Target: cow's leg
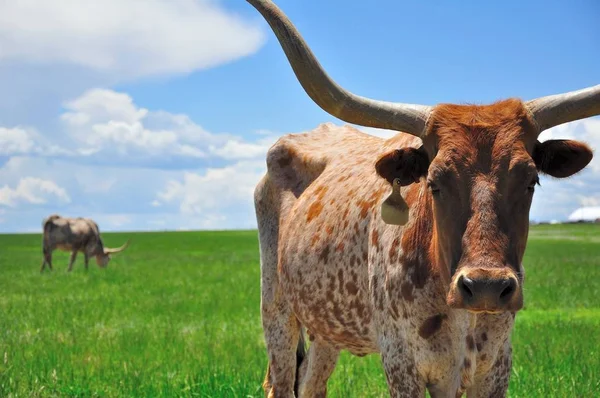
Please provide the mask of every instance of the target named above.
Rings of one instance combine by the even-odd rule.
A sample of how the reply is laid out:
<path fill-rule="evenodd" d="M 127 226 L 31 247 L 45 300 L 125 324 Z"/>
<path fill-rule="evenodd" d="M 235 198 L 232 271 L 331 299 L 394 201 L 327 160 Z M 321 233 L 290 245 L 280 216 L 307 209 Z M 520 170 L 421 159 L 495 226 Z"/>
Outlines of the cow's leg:
<path fill-rule="evenodd" d="M 77 256 L 78 250 L 73 250 L 71 253 L 69 262 L 68 271 L 69 272 L 73 271 L 72 270 L 73 264 Z"/>
<path fill-rule="evenodd" d="M 87 252 L 84 252 L 84 265 L 86 270 L 88 270 L 89 264 L 89 256 Z"/>
<path fill-rule="evenodd" d="M 306 397 L 326 397 L 327 387 L 327 382 L 335 367 L 340 351 L 331 345 L 318 338 L 310 345 L 308 352 L 307 357 L 303 362 L 299 373 L 300 379 L 299 396 L 303 398 Z"/>
<path fill-rule="evenodd" d="M 293 313 L 289 304 L 285 299 L 280 285 L 277 268 L 278 260 L 278 243 L 280 202 L 278 189 L 265 177 L 257 186 L 255 193 L 255 205 L 259 234 L 259 240 L 261 275 L 261 309 L 262 323 L 269 362 L 266 376 L 263 385 L 266 397 L 294 397 L 294 391 L 297 368 L 303 353 L 303 340 L 300 340 L 300 324 Z"/>
<path fill-rule="evenodd" d="M 406 353 L 405 344 L 401 339 L 389 338 L 384 338 L 380 343 L 381 356 L 391 398 L 410 397 L 425 397 L 425 382 L 419 375 L 416 369 L 414 358 Z"/>
<path fill-rule="evenodd" d="M 263 385 L 266 397 L 270 398 L 281 397 L 295 397 L 295 385 L 298 363 L 297 353 L 300 331 L 300 326 L 294 315 L 289 311 L 280 311 L 276 308 L 278 304 L 265 306 L 263 304 L 262 319 L 265 340 L 269 362 L 266 376 Z M 271 312 L 274 308 L 277 312 Z"/>
<path fill-rule="evenodd" d="M 43 272 L 45 268 L 46 262 L 46 257 L 44 252 L 43 256 L 43 260 L 41 265 L 40 272 Z"/>
<path fill-rule="evenodd" d="M 507 341 L 498 354 L 495 363 L 488 372 L 476 378 L 472 386 L 467 391 L 467 398 L 491 397 L 493 398 L 500 397 L 505 397 L 507 392 L 512 365 L 512 349 L 509 341 Z"/>
<path fill-rule="evenodd" d="M 45 268 L 46 263 L 51 271 L 52 271 L 52 250 L 44 246 L 43 250 L 43 254 L 44 258 L 41 267 L 40 272 L 43 272 Z"/>

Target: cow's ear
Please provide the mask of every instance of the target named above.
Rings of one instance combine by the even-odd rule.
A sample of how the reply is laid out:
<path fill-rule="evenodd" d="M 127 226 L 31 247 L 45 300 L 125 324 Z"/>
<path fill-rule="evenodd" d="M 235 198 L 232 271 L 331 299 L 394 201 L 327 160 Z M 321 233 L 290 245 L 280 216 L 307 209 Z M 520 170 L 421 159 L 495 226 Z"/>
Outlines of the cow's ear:
<path fill-rule="evenodd" d="M 423 147 L 415 148 L 406 148 L 398 149 L 384 155 L 377 161 L 375 166 L 377 174 L 385 179 L 391 184 L 396 178 L 402 186 L 409 185 L 413 183 L 418 182 L 420 178 L 426 176 L 430 162 L 427 154 Z"/>
<path fill-rule="evenodd" d="M 412 184 L 419 181 L 421 177 L 426 176 L 430 161 L 426 152 L 422 147 L 420 148 L 404 148 L 393 151 L 384 155 L 377 161 L 375 166 L 377 174 L 388 181 L 392 186 L 392 193 L 381 203 L 381 216 L 384 222 L 391 225 L 404 225 L 408 222 L 409 208 L 401 194 L 400 187 Z"/>
<path fill-rule="evenodd" d="M 563 178 L 571 176 L 583 169 L 592 159 L 593 153 L 589 146 L 582 142 L 571 140 L 549 140 L 542 143 L 537 142 L 533 153 L 533 159 L 539 171 L 557 178 Z"/>

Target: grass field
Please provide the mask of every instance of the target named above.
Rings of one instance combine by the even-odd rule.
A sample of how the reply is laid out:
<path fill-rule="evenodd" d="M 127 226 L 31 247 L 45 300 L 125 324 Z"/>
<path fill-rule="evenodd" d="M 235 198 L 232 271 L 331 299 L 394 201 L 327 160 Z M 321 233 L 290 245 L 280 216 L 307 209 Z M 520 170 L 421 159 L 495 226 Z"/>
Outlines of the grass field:
<path fill-rule="evenodd" d="M 68 254 L 55 251 L 53 273 L 39 274 L 41 259 L 41 235 L 0 235 L 0 397 L 60 396 L 141 397 L 197 396 L 202 397 L 261 397 L 266 360 L 259 313 L 259 264 L 256 231 L 248 232 L 202 232 L 103 234 L 107 246 L 118 246 L 129 236 L 133 245 L 125 252 L 116 256 L 106 270 L 99 269 L 92 260 L 86 273 L 80 256 L 72 273 L 66 273 Z M 518 315 L 514 335 L 514 364 L 509 393 L 512 397 L 560 397 L 593 396 L 600 390 L 600 225 L 557 225 L 532 227 L 526 257 L 525 309 Z M 344 353 L 329 383 L 330 397 L 387 396 L 387 388 L 378 356 L 354 357 Z"/>

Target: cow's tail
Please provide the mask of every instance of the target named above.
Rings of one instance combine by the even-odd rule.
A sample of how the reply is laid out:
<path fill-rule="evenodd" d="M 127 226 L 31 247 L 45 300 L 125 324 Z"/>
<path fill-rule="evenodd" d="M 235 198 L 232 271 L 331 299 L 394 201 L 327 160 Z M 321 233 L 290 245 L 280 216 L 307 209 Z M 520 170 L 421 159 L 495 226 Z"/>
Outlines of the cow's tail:
<path fill-rule="evenodd" d="M 299 395 L 299 390 L 301 374 L 300 370 L 303 362 L 306 356 L 305 332 L 304 327 L 300 327 L 300 333 L 296 353 L 296 374 L 294 388 L 295 396 L 298 397 Z"/>

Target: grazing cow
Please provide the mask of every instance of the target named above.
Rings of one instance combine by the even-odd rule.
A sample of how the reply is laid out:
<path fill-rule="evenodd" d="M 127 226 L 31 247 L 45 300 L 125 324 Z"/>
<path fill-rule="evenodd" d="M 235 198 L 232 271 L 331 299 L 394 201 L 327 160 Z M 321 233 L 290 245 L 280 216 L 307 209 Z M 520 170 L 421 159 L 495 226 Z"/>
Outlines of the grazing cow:
<path fill-rule="evenodd" d="M 89 256 L 94 256 L 98 266 L 103 268 L 107 266 L 111 258 L 110 254 L 120 252 L 126 249 L 129 244 L 129 240 L 122 246 L 118 248 L 110 248 L 104 247 L 100 234 L 98 225 L 92 220 L 88 218 L 76 218 L 64 217 L 54 214 L 43 220 L 43 252 L 44 258 L 42 263 L 40 272 L 44 272 L 46 263 L 52 271 L 52 252 L 56 249 L 71 252 L 68 269 L 69 273 L 71 271 L 78 252 L 84 253 L 84 260 L 85 268 L 88 269 Z"/>
<path fill-rule="evenodd" d="M 263 386 L 268 397 L 325 396 L 327 380 L 334 369 L 341 348 L 359 356 L 380 352 L 390 394 L 395 397 L 424 397 L 426 388 L 433 397 L 456 397 L 466 392 L 469 397 L 500 397 L 506 394 L 512 362 L 510 335 L 516 312 L 522 308 L 524 273 L 522 261 L 528 235 L 529 211 L 539 173 L 563 179 L 583 169 L 594 156 L 586 144 L 570 140 L 537 141 L 540 132 L 556 125 L 600 114 L 600 85 L 578 91 L 530 100 L 508 99 L 484 106 L 441 104 L 433 107 L 376 101 L 350 93 L 329 78 L 289 19 L 269 0 L 248 0 L 263 16 L 274 31 L 296 75 L 308 95 L 328 113 L 350 123 L 399 131 L 387 141 L 361 132 L 350 126 L 321 125 L 310 133 L 283 136 L 267 152 L 267 173 L 255 188 L 255 207 L 259 231 L 261 266 L 261 313 L 269 363 Z M 302 327 L 306 329 L 312 343 L 305 354 Z"/>

